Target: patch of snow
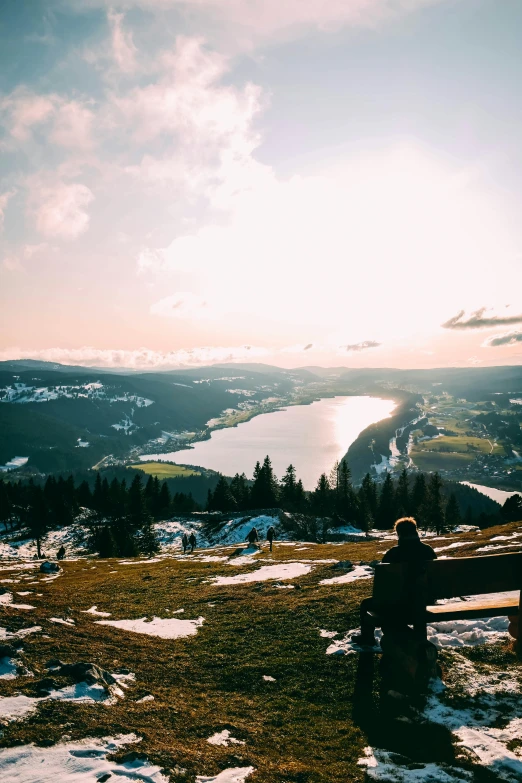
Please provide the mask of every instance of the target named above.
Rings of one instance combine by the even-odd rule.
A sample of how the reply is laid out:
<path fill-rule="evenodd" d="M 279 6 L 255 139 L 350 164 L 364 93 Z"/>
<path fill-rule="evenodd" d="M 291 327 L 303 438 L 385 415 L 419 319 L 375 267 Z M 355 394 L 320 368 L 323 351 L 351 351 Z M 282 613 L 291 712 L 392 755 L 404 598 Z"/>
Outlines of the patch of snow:
<path fill-rule="evenodd" d="M 207 743 L 214 745 L 227 747 L 232 744 L 243 745 L 246 743 L 233 737 L 232 737 L 229 730 L 225 729 L 223 731 L 216 733 L 207 739 Z"/>
<path fill-rule="evenodd" d="M 244 574 L 240 574 L 229 577 L 218 576 L 211 579 L 215 586 L 240 584 L 270 580 L 275 579 L 280 580 L 293 579 L 297 577 L 306 575 L 312 570 L 312 566 L 298 562 L 288 562 L 270 566 L 263 566 L 255 571 Z"/>
<path fill-rule="evenodd" d="M 364 757 L 358 760 L 358 765 L 366 768 L 366 776 L 368 780 L 382 781 L 388 783 L 463 783 L 463 781 L 472 781 L 473 777 L 471 773 L 449 765 L 434 763 L 420 763 L 412 764 L 411 759 L 399 756 L 399 754 L 376 748 L 366 747 Z"/>
<path fill-rule="evenodd" d="M 435 552 L 439 552 L 447 550 L 461 547 L 473 543 L 473 542 L 464 541 L 462 542 L 455 542 L 451 544 L 440 547 L 434 549 Z M 481 550 L 476 550 L 479 551 Z"/>
<path fill-rule="evenodd" d="M 97 611 L 97 606 L 95 605 L 90 608 L 90 609 L 86 610 L 82 610 L 81 609 L 82 613 L 86 613 L 97 616 L 103 617 L 107 617 L 111 616 L 111 613 L 101 611 Z"/>
<path fill-rule="evenodd" d="M 34 606 L 27 604 L 19 604 L 13 603 L 13 597 L 12 593 L 5 593 L 2 595 L 0 595 L 0 606 L 4 606 L 13 609 L 31 610 L 35 608 Z"/>
<path fill-rule="evenodd" d="M 276 679 L 271 676 L 267 675 L 263 675 L 263 680 L 267 682 L 276 682 Z"/>
<path fill-rule="evenodd" d="M 134 620 L 106 620 L 96 621 L 96 624 L 109 626 L 136 633 L 149 635 L 165 639 L 173 639 L 186 637 L 196 635 L 199 627 L 201 627 L 204 621 L 203 617 L 193 620 L 182 620 L 175 618 L 169 618 L 163 619 L 158 617 L 154 617 L 148 621 L 146 617 Z"/>
<path fill-rule="evenodd" d="M 222 771 L 216 776 L 207 777 L 205 776 L 196 776 L 196 783 L 244 783 L 249 776 L 254 772 L 254 767 L 237 768 L 229 768 Z"/>
<path fill-rule="evenodd" d="M 75 626 L 75 622 L 72 618 L 66 619 L 52 617 L 48 620 L 56 624 L 62 624 L 71 627 L 71 626 Z"/>
<path fill-rule="evenodd" d="M 518 543 L 494 545 L 489 545 L 475 549 L 477 550 L 474 551 L 479 552 L 496 551 L 511 548 L 518 548 L 522 547 L 522 542 L 516 542 Z"/>
<path fill-rule="evenodd" d="M 111 775 L 120 783 L 135 783 L 139 780 L 143 783 L 168 783 L 168 778 L 161 771 L 160 767 L 151 764 L 144 758 L 139 756 L 133 760 L 121 763 L 107 760 L 107 756 L 118 750 L 123 746 L 141 741 L 135 734 L 101 738 L 87 738 L 79 741 L 63 742 L 44 748 L 33 745 L 19 745 L 9 748 L 0 748 L 0 778 L 17 783 L 83 783 L 83 781 L 96 781 Z"/>
<path fill-rule="evenodd" d="M 491 618 L 454 620 L 431 623 L 428 627 L 428 640 L 440 648 L 451 646 L 455 647 L 470 646 L 487 643 L 493 643 L 505 640 L 509 622 L 507 617 L 495 617 Z"/>
<path fill-rule="evenodd" d="M 336 577 L 320 580 L 319 585 L 325 585 L 344 584 L 363 579 L 368 579 L 373 577 L 373 571 L 372 567 L 359 565 L 354 567 L 351 571 Z"/>
<path fill-rule="evenodd" d="M 7 631 L 4 627 L 0 627 L 0 640 L 8 640 L 12 639 L 23 638 L 28 635 L 42 631 L 42 626 L 31 626 L 31 627 L 12 632 Z"/>
<path fill-rule="evenodd" d="M 320 631 L 320 636 L 323 638 L 333 638 L 338 635 L 338 632 L 333 631 L 321 630 Z"/>
<path fill-rule="evenodd" d="M 0 466 L 0 472 L 7 472 L 16 469 L 25 465 L 28 461 L 30 457 L 24 457 L 16 456 L 11 460 L 10 460 L 4 465 Z"/>
<path fill-rule="evenodd" d="M 143 697 L 137 700 L 136 699 L 136 703 L 143 703 L 147 702 L 152 701 L 154 700 L 154 696 L 152 694 L 148 694 Z"/>

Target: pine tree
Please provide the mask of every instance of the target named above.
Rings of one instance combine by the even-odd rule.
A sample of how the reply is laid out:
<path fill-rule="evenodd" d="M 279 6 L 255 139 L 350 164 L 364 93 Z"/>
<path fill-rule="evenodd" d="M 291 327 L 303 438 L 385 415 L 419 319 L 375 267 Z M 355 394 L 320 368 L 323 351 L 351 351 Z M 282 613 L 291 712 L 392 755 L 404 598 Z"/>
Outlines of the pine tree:
<path fill-rule="evenodd" d="M 426 480 L 424 474 L 420 473 L 415 476 L 414 484 L 410 499 L 411 505 L 411 513 L 416 519 L 418 527 L 424 527 L 426 523 L 425 518 L 427 494 Z"/>
<path fill-rule="evenodd" d="M 428 485 L 425 509 L 424 514 L 428 527 L 436 531 L 438 536 L 443 532 L 445 524 L 444 511 L 442 497 L 442 482 L 438 472 L 434 472 L 430 477 Z"/>
<path fill-rule="evenodd" d="M 12 509 L 12 505 L 9 497 L 7 488 L 4 482 L 0 480 L 0 521 L 5 527 L 6 532 L 11 521 Z"/>
<path fill-rule="evenodd" d="M 404 468 L 399 477 L 396 490 L 396 508 L 398 517 L 409 516 L 410 514 L 410 497 L 408 481 L 408 476 L 406 468 Z"/>
<path fill-rule="evenodd" d="M 336 472 L 337 481 L 335 493 L 335 510 L 341 519 L 347 523 L 352 523 L 356 522 L 358 509 L 356 496 L 351 483 L 351 473 L 346 461 L 343 459 L 337 467 Z"/>
<path fill-rule="evenodd" d="M 379 500 L 379 505 L 377 514 L 376 525 L 379 529 L 384 530 L 391 528 L 396 520 L 395 499 L 394 485 L 390 473 L 386 472 L 385 480 L 382 485 Z"/>
<path fill-rule="evenodd" d="M 378 505 L 379 505 L 378 500 L 377 485 L 368 472 L 364 478 L 361 485 L 360 492 L 364 498 L 373 521 L 377 519 Z"/>
<path fill-rule="evenodd" d="M 308 499 L 301 479 L 299 479 L 296 484 L 295 493 L 295 511 L 300 513 L 304 513 L 307 509 L 308 505 Z"/>
<path fill-rule="evenodd" d="M 47 531 L 49 526 L 49 514 L 43 490 L 39 487 L 31 486 L 29 504 L 25 510 L 25 521 L 30 534 L 35 541 L 37 549 L 37 556 L 40 560 L 42 556 L 41 551 L 41 542 Z"/>
<path fill-rule="evenodd" d="M 455 493 L 451 493 L 447 502 L 445 512 L 445 520 L 447 528 L 451 530 L 460 525 L 462 521 L 458 502 Z"/>
<path fill-rule="evenodd" d="M 166 481 L 162 481 L 158 502 L 159 508 L 159 516 L 164 517 L 168 515 L 170 510 L 171 501 L 171 497 L 168 485 Z"/>
<path fill-rule="evenodd" d="M 237 504 L 226 478 L 220 474 L 218 481 L 212 495 L 210 511 L 219 511 L 226 512 L 234 510 Z"/>
<path fill-rule="evenodd" d="M 522 520 L 522 496 L 518 494 L 514 494 L 506 499 L 503 505 L 500 513 L 504 522 L 509 522 Z"/>
<path fill-rule="evenodd" d="M 93 508 L 93 498 L 88 482 L 84 480 L 79 486 L 76 491 L 77 502 L 79 506 L 89 508 Z"/>
<path fill-rule="evenodd" d="M 317 485 L 312 495 L 312 507 L 316 514 L 320 516 L 330 516 L 331 512 L 331 491 L 328 478 L 324 472 L 319 478 Z"/>
<path fill-rule="evenodd" d="M 236 501 L 237 508 L 241 510 L 247 510 L 250 506 L 250 490 L 245 473 L 240 474 L 236 473 L 230 484 L 230 490 Z"/>
<path fill-rule="evenodd" d="M 295 467 L 291 464 L 287 467 L 286 471 L 281 480 L 280 497 L 282 508 L 291 511 L 296 510 L 295 505 L 297 497 L 296 486 L 296 474 Z"/>

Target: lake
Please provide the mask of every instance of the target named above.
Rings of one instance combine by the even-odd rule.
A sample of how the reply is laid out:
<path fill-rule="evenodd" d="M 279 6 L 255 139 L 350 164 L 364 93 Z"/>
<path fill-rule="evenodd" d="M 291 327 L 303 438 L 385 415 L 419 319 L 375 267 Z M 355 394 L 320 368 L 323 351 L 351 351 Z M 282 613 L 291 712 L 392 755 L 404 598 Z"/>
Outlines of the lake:
<path fill-rule="evenodd" d="M 280 478 L 290 463 L 295 466 L 297 477 L 302 479 L 305 489 L 313 489 L 321 473 L 328 473 L 336 461 L 343 457 L 351 444 L 366 427 L 391 415 L 396 403 L 390 400 L 364 396 L 324 398 L 309 405 L 292 406 L 258 416 L 237 426 L 214 431 L 209 440 L 197 442 L 192 448 L 161 454 L 142 455 L 140 459 L 144 461 L 161 459 L 182 464 L 195 465 L 215 470 L 229 476 L 244 472 L 250 479 L 256 462 L 269 455 L 276 475 Z"/>
<path fill-rule="evenodd" d="M 509 497 L 515 494 L 522 494 L 512 491 L 501 490 L 483 485 L 475 484 L 465 481 L 459 482 L 475 489 L 491 498 L 493 500 L 503 505 L 507 499 Z"/>

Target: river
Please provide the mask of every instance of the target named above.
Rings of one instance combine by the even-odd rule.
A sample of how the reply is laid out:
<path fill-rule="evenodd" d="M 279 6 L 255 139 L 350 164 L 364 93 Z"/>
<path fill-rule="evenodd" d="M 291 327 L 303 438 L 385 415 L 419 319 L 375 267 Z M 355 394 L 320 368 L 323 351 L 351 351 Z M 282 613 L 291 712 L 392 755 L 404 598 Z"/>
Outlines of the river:
<path fill-rule="evenodd" d="M 143 461 L 162 459 L 166 461 L 199 466 L 219 471 L 228 476 L 244 472 L 250 479 L 256 462 L 269 455 L 276 475 L 280 478 L 290 463 L 295 466 L 297 477 L 302 479 L 305 489 L 309 490 L 314 488 L 321 473 L 330 471 L 336 460 L 341 459 L 360 432 L 370 425 L 391 415 L 396 403 L 390 400 L 364 396 L 351 396 L 321 399 L 308 405 L 290 406 L 277 411 L 259 415 L 237 426 L 213 431 L 209 440 L 197 442 L 193 447 L 168 453 L 143 455 L 139 458 Z"/>

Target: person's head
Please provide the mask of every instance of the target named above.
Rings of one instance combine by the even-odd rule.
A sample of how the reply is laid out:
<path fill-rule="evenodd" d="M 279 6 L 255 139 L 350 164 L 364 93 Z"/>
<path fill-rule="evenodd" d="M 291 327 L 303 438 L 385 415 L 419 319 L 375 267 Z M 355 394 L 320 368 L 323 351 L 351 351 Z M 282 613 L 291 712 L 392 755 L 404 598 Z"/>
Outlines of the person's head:
<path fill-rule="evenodd" d="M 417 534 L 417 525 L 416 520 L 412 517 L 404 517 L 399 519 L 395 522 L 394 529 L 400 541 L 409 538 L 415 537 Z"/>

